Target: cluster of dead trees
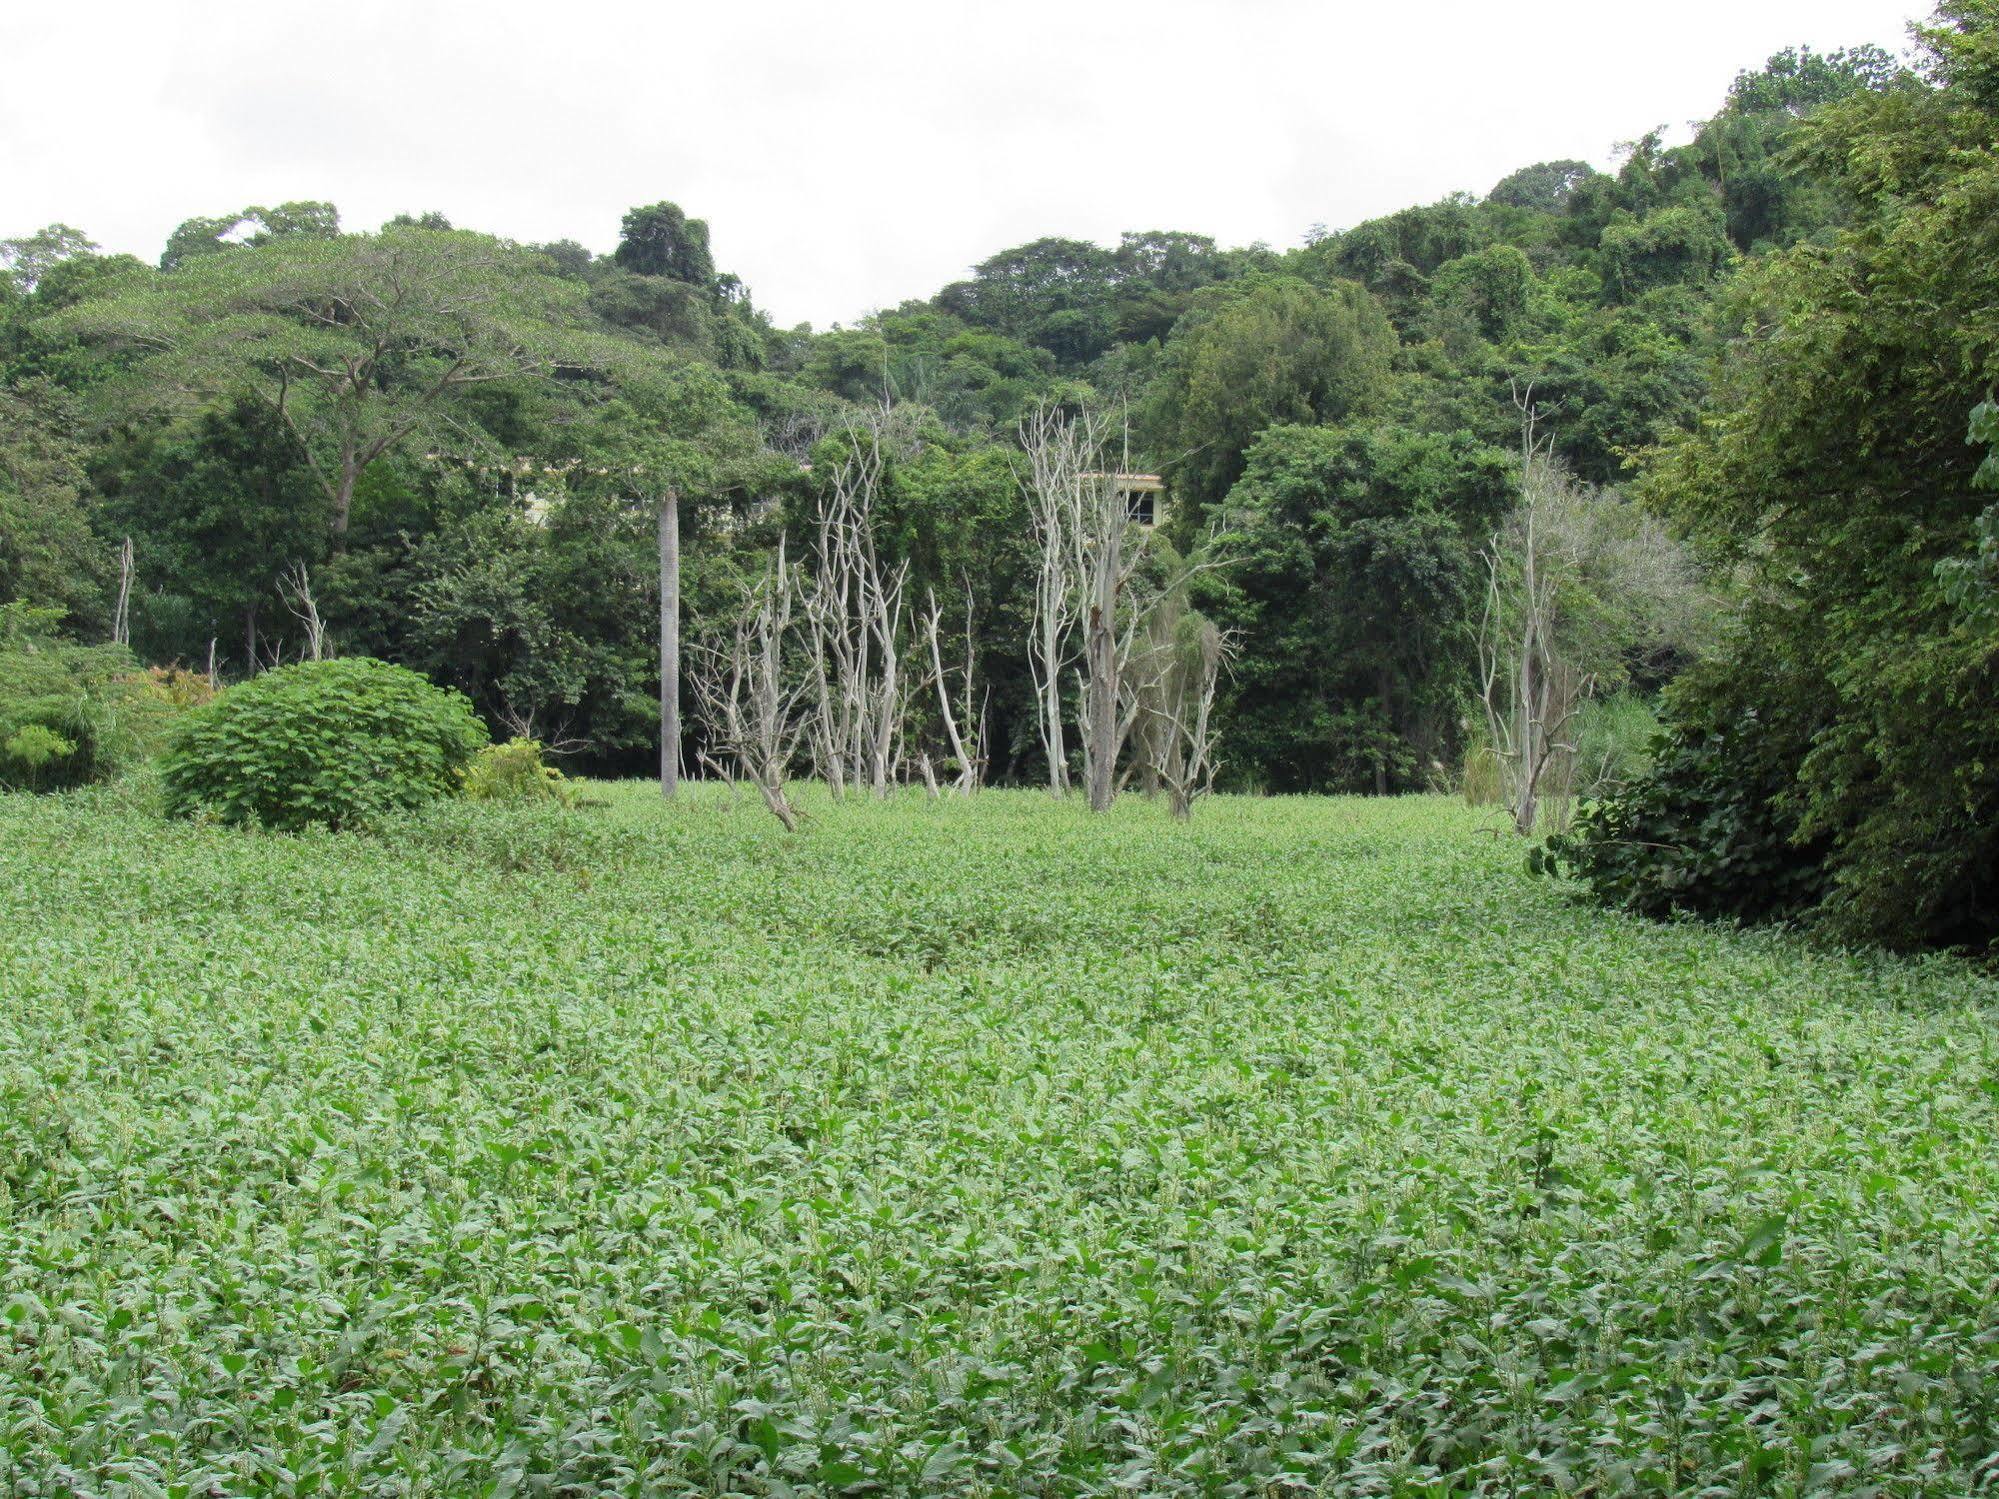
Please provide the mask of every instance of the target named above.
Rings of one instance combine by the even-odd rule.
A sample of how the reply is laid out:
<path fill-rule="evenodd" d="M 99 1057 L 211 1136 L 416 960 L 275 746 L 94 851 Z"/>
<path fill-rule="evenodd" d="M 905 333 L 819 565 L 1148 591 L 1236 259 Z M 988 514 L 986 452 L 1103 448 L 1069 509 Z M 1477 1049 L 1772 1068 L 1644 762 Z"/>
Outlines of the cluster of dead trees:
<path fill-rule="evenodd" d="M 707 629 L 689 652 L 689 676 L 707 731 L 701 763 L 732 784 L 749 783 L 787 828 L 799 820 L 786 786 L 801 773 L 823 781 L 833 796 L 887 793 L 920 780 L 932 796 L 972 794 L 982 784 L 988 763 L 989 720 L 975 656 L 975 603 L 967 584 L 964 620 L 948 620 L 933 591 L 914 597 L 908 561 L 886 556 L 877 525 L 885 475 L 906 433 L 894 408 L 846 432 L 843 451 L 822 482 L 803 561 L 781 546 L 733 616 Z M 1099 414 L 1046 408 L 1022 423 L 1023 479 L 1033 523 L 1037 569 L 1028 653 L 1052 794 L 1072 791 L 1071 726 L 1081 782 L 1093 810 L 1105 810 L 1134 778 L 1147 794 L 1166 793 L 1175 816 L 1185 818 L 1216 777 L 1217 694 L 1230 652 L 1230 639 L 1191 607 L 1189 584 L 1209 563 L 1185 563 L 1163 546 L 1149 547 L 1129 515 L 1120 470 L 1128 466 L 1126 436 Z"/>
<path fill-rule="evenodd" d="M 1232 641 L 1189 605 L 1189 584 L 1215 560 L 1190 563 L 1142 543 L 1131 518 L 1125 475 L 1130 466 L 1128 429 L 1095 412 L 1045 407 L 1023 422 L 1020 431 L 1038 562 L 1028 655 L 1036 690 L 1036 716 L 1054 796 L 1070 791 L 1067 708 L 1074 701 L 1082 780 L 1092 810 L 1105 811 L 1133 776 L 1148 793 L 1164 788 L 1176 817 L 1187 818 L 1196 799 L 1211 788 L 1217 767 L 1215 700 Z"/>
<path fill-rule="evenodd" d="M 877 420 L 850 428 L 818 500 L 810 558 L 800 565 L 782 544 L 734 618 L 707 632 L 691 652 L 691 681 L 709 731 L 702 762 L 729 782 L 748 781 L 787 829 L 798 823 L 786 786 L 802 766 L 837 798 L 863 790 L 878 797 L 919 777 L 932 796 L 942 795 L 945 776 L 956 794 L 970 794 L 982 784 L 986 768 L 987 715 L 978 694 L 971 595 L 961 637 L 953 637 L 947 665 L 946 622 L 933 592 L 919 606 L 911 596 L 908 561 L 890 562 L 878 536 L 878 510 L 889 456 L 906 435 L 895 411 L 886 409 Z"/>

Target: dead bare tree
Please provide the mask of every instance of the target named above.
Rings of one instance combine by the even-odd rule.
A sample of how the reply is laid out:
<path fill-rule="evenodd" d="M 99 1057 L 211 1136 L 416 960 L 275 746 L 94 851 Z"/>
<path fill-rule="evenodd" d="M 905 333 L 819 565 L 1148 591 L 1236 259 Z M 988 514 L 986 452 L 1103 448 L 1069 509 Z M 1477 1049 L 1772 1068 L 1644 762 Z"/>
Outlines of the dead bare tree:
<path fill-rule="evenodd" d="M 795 831 L 800 821 L 786 791 L 791 765 L 810 720 L 801 710 L 807 685 L 805 678 L 787 670 L 786 642 L 792 630 L 797 581 L 781 543 L 775 560 L 719 638 L 701 642 L 695 653 L 694 686 L 716 745 L 734 758 L 742 777 L 756 785 L 768 809 L 788 831 Z"/>
<path fill-rule="evenodd" d="M 959 770 L 953 789 L 965 796 L 977 790 L 985 769 L 979 730 L 969 742 L 959 722 L 971 715 L 975 676 L 974 605 L 968 587 L 966 600 L 965 653 L 961 676 L 962 701 L 957 705 L 953 703 L 950 676 L 944 665 L 940 638 L 942 612 L 933 591 L 928 595 L 929 608 L 923 620 L 931 666 L 930 680 L 937 693 L 940 717 L 952 757 Z M 927 781 L 932 779 L 928 755 L 922 762 Z"/>
<path fill-rule="evenodd" d="M 709 770 L 728 787 L 731 809 L 735 807 L 738 789 L 736 766 L 734 758 L 725 754 L 718 760 L 704 748 L 696 751 L 697 762 Z M 698 660 L 694 663 L 693 678 L 699 700 L 699 680 L 700 664 Z"/>
<path fill-rule="evenodd" d="M 305 643 L 300 658 L 321 662 L 331 653 L 326 631 L 313 594 L 308 568 L 302 563 L 295 563 L 280 576 L 278 589 L 281 599 L 305 631 Z"/>
<path fill-rule="evenodd" d="M 1019 437 L 1028 459 L 1028 472 L 1022 482 L 1030 508 L 1038 558 L 1028 656 L 1036 693 L 1037 725 L 1048 763 L 1050 793 L 1061 798 L 1070 786 L 1061 686 L 1072 657 L 1071 633 L 1078 597 L 1072 540 L 1083 474 L 1091 468 L 1102 437 L 1088 412 L 1073 421 L 1054 405 L 1044 404 L 1020 423 Z"/>
<path fill-rule="evenodd" d="M 1519 833 L 1566 825 L 1575 797 L 1591 795 L 1589 768 L 1578 763 L 1577 735 L 1588 700 L 1625 682 L 1634 661 L 1657 658 L 1662 651 L 1699 652 L 1713 622 L 1713 600 L 1687 550 L 1656 516 L 1613 489 L 1598 489 L 1566 473 L 1541 434 L 1530 390 L 1516 393 L 1522 429 L 1520 496 L 1515 510 L 1485 548 L 1488 587 L 1478 638 L 1481 701 L 1501 796 Z"/>
<path fill-rule="evenodd" d="M 1129 523 L 1124 500 L 1112 474 L 1087 474 L 1079 492 L 1078 523 L 1073 533 L 1077 573 L 1083 583 L 1084 670 L 1080 673 L 1084 771 L 1091 810 L 1106 811 L 1115 799 L 1115 776 L 1119 750 L 1135 714 L 1136 695 L 1125 689 L 1122 675 L 1138 632 L 1120 628 L 1119 610 L 1132 572 L 1124 542 Z"/>
<path fill-rule="evenodd" d="M 1068 786 L 1060 684 L 1064 667 L 1073 668 L 1079 688 L 1083 776 L 1092 810 L 1106 811 L 1115 799 L 1119 756 L 1140 708 L 1125 671 L 1141 638 L 1145 604 L 1133 591 L 1141 552 L 1126 544 L 1131 521 L 1117 471 L 1129 466 L 1129 426 L 1122 424 L 1114 452 L 1107 420 L 1087 409 L 1072 415 L 1045 404 L 1021 424 L 1020 437 L 1029 459 L 1028 492 L 1041 557 L 1029 654 L 1037 691 L 1037 717 L 1050 765 L 1050 789 L 1059 796 Z M 1080 627 L 1080 653 L 1076 649 L 1073 627 Z"/>
<path fill-rule="evenodd" d="M 1531 388 L 1514 392 L 1521 422 L 1520 501 L 1513 515 L 1484 549 L 1489 583 L 1479 637 L 1481 700 L 1505 802 L 1518 834 L 1530 835 L 1536 827 L 1550 769 L 1575 752 L 1568 735 L 1578 708 L 1593 688 L 1593 680 L 1561 657 L 1558 647 L 1558 611 L 1565 570 L 1559 551 L 1566 529 L 1561 511 L 1574 502 L 1575 488 L 1555 465 L 1551 440 L 1541 436 Z"/>
<path fill-rule="evenodd" d="M 134 576 L 134 550 L 131 538 L 127 536 L 123 541 L 120 551 L 120 581 L 113 619 L 112 634 L 113 644 L 130 645 L 129 603 Z"/>
<path fill-rule="evenodd" d="M 850 786 L 866 784 L 881 797 L 898 777 L 909 686 L 905 672 L 908 562 L 888 566 L 877 546 L 875 516 L 890 445 L 899 438 L 892 412 L 848 428 L 847 449 L 829 475 L 817 516 L 816 568 L 805 591 L 803 610 L 809 644 L 812 714 L 811 739 L 816 767 L 837 797 Z"/>
<path fill-rule="evenodd" d="M 510 701 L 495 705 L 494 714 L 511 738 L 535 740 L 548 752 L 556 755 L 575 754 L 591 748 L 591 740 L 567 734 L 571 719 L 566 715 L 558 719 L 552 727 L 541 725 L 536 707 L 521 708 Z"/>
<path fill-rule="evenodd" d="M 1167 791 L 1172 815 L 1183 822 L 1190 817 L 1194 801 L 1211 791 L 1219 763 L 1215 756 L 1217 733 L 1214 709 L 1221 676 L 1234 651 L 1234 637 L 1196 613 L 1184 616 L 1156 694 L 1158 734 L 1161 755 L 1157 772 Z"/>
<path fill-rule="evenodd" d="M 786 456 L 801 464 L 809 463 L 813 449 L 827 434 L 827 419 L 824 409 L 793 407 L 775 412 L 759 421 L 759 433 L 763 447 Z"/>
<path fill-rule="evenodd" d="M 680 495 L 677 486 L 666 485 L 660 494 L 657 512 L 657 546 L 659 585 L 659 625 L 658 629 L 660 757 L 659 778 L 662 798 L 670 800 L 676 796 L 680 778 L 682 750 L 682 733 L 680 705 L 682 659 L 680 613 L 681 604 Z"/>

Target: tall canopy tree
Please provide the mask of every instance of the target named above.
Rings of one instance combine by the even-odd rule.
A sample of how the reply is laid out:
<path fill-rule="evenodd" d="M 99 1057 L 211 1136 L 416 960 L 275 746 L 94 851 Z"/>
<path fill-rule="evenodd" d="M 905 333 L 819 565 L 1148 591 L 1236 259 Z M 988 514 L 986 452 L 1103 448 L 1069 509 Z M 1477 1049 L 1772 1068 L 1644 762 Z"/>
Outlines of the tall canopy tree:
<path fill-rule="evenodd" d="M 1467 683 L 1472 651 L 1464 626 L 1478 592 L 1477 548 L 1511 501 L 1515 466 L 1507 454 L 1463 436 L 1432 436 L 1388 426 L 1333 428 L 1278 425 L 1258 438 L 1227 504 L 1238 562 L 1215 612 L 1243 643 L 1237 662 L 1224 759 L 1257 771 L 1274 790 L 1402 789 L 1416 779 L 1419 763 L 1453 752 L 1458 704 Z"/>
<path fill-rule="evenodd" d="M 550 274 L 543 259 L 484 235 L 395 227 L 377 235 L 280 237 L 255 249 L 194 257 L 169 274 L 128 277 L 59 317 L 59 326 L 80 336 L 124 342 L 150 354 L 138 370 L 143 395 L 176 394 L 206 402 L 241 394 L 261 403 L 291 432 L 326 499 L 335 544 L 347 534 L 357 483 L 378 459 L 412 440 L 443 446 L 480 446 L 484 438 L 465 417 L 466 396 L 476 389 L 614 356 L 584 328 L 579 290 Z"/>
<path fill-rule="evenodd" d="M 1336 282 L 1325 289 L 1291 277 L 1255 276 L 1200 292 L 1166 345 L 1144 423 L 1153 450 L 1166 455 L 1183 525 L 1198 528 L 1206 506 L 1222 498 L 1242 472 L 1244 453 L 1260 431 L 1277 424 L 1339 422 L 1371 411 L 1384 398 L 1396 345 L 1395 332 L 1371 294 L 1353 282 Z"/>
<path fill-rule="evenodd" d="M 0 604 L 19 603 L 62 611 L 73 628 L 93 629 L 103 626 L 109 550 L 94 537 L 85 503 L 84 452 L 71 433 L 75 416 L 55 392 L 39 391 L 33 395 L 0 389 Z"/>
<path fill-rule="evenodd" d="M 707 222 L 688 218 L 676 203 L 663 201 L 630 210 L 623 219 L 621 238 L 614 257 L 617 264 L 637 274 L 671 279 L 708 289 L 716 278 Z"/>
<path fill-rule="evenodd" d="M 253 206 L 227 216 L 187 219 L 174 230 L 161 257 L 161 270 L 174 270 L 190 258 L 262 246 L 276 240 L 295 237 L 330 239 L 339 234 L 339 216 L 334 204 L 321 201 L 293 201 L 269 208 Z"/>
<path fill-rule="evenodd" d="M 1999 3 L 1953 0 L 1925 32 L 1927 88 L 1861 92 L 1818 112 L 1801 128 L 1806 159 L 1858 205 L 1855 222 L 1828 246 L 1803 245 L 1750 268 L 1735 294 L 1737 338 L 1717 367 L 1707 414 L 1698 431 L 1675 443 L 1651 481 L 1651 493 L 1755 581 L 1740 644 L 1680 689 L 1668 723 L 1681 747 L 1668 774 L 1584 838 L 1598 887 L 1640 906 L 1673 905 L 1732 914 L 1797 915 L 1817 904 L 1843 933 L 1900 943 L 1991 942 L 1999 925 L 1999 631 L 1953 594 L 1964 564 L 1979 556 L 1989 495 L 1978 485 L 1985 444 L 1967 441 L 1967 418 L 1999 385 Z M 1768 911 L 1760 873 L 1788 862 L 1815 865 L 1823 879 L 1794 881 L 1792 905 Z M 1729 788 L 1773 785 L 1774 797 L 1745 810 Z"/>
<path fill-rule="evenodd" d="M 82 232 L 64 223 L 53 223 L 34 233 L 0 242 L 0 269 L 12 283 L 13 289 L 21 293 L 31 293 L 52 269 L 66 261 L 93 254 L 99 247 Z"/>

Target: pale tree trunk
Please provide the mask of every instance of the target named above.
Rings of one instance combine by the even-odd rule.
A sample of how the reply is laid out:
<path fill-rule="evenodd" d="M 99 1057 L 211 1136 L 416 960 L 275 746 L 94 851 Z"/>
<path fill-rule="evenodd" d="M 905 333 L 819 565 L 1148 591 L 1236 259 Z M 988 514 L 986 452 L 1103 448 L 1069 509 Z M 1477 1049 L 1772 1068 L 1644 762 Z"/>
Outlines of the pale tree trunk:
<path fill-rule="evenodd" d="M 679 495 L 669 488 L 662 499 L 658 514 L 658 544 L 660 595 L 659 638 L 660 685 L 660 787 L 663 798 L 673 799 L 679 785 L 681 753 L 680 680 L 680 568 Z"/>
<path fill-rule="evenodd" d="M 278 592 L 290 611 L 304 629 L 306 642 L 300 658 L 320 661 L 329 657 L 331 653 L 324 626 L 312 591 L 309 572 L 303 563 L 296 563 L 279 579 Z"/>
<path fill-rule="evenodd" d="M 754 781 L 769 810 L 787 830 L 796 830 L 799 820 L 786 791 L 790 763 L 809 721 L 800 711 L 806 684 L 789 681 L 784 659 L 786 638 L 791 632 L 796 583 L 781 541 L 775 562 L 746 600 L 727 636 L 697 644 L 693 685 L 716 743 L 734 757 L 745 779 Z"/>
<path fill-rule="evenodd" d="M 330 486 L 332 511 L 330 528 L 335 551 L 342 550 L 350 526 L 352 503 L 362 465 L 356 452 L 344 442 L 334 483 Z"/>
<path fill-rule="evenodd" d="M 967 743 L 952 702 L 949 679 L 943 664 L 940 639 L 941 612 L 933 591 L 929 596 L 929 613 L 923 618 L 941 719 L 951 753 L 959 768 L 956 790 L 967 795 L 977 787 L 981 773 L 980 751 Z M 964 669 L 965 713 L 971 713 L 974 669 L 973 614 L 968 585 L 966 632 L 966 657 Z M 924 758 L 924 771 L 927 779 L 932 773 L 927 754 Z"/>
<path fill-rule="evenodd" d="M 1486 551 L 1489 579 L 1486 609 L 1479 636 L 1483 703 L 1493 750 L 1517 833 L 1532 835 L 1546 807 L 1563 805 L 1562 763 L 1575 752 L 1566 738 L 1580 702 L 1592 692 L 1594 679 L 1563 659 L 1559 635 L 1562 574 L 1577 565 L 1573 552 L 1579 494 L 1554 465 L 1547 443 L 1538 437 L 1530 390 L 1514 395 L 1522 414 L 1522 471 L 1519 508 L 1508 524 L 1495 534 Z"/>
<path fill-rule="evenodd" d="M 1168 790 L 1170 811 L 1176 820 L 1187 821 L 1196 800 L 1211 790 L 1218 767 L 1215 755 L 1217 733 L 1213 711 L 1222 672 L 1234 650 L 1234 638 L 1203 621 L 1192 650 L 1178 649 L 1157 682 L 1158 717 L 1163 745 L 1159 772 Z"/>
<path fill-rule="evenodd" d="M 1112 525 L 1101 539 L 1104 554 L 1098 558 L 1088 626 L 1087 648 L 1090 674 L 1089 733 L 1091 738 L 1089 800 L 1092 811 L 1108 811 L 1115 797 L 1118 750 L 1119 668 L 1117 603 L 1121 576 L 1122 526 Z"/>
<path fill-rule="evenodd" d="M 133 544 L 129 536 L 124 539 L 120 552 L 120 582 L 113 623 L 113 643 L 121 645 L 130 645 L 129 610 L 129 599 L 135 571 Z"/>
<path fill-rule="evenodd" d="M 1052 796 L 1065 797 L 1069 788 L 1068 754 L 1064 735 L 1059 668 L 1061 657 L 1059 620 L 1052 612 L 1044 612 L 1040 620 L 1041 640 L 1041 662 L 1052 664 L 1054 669 L 1047 669 L 1039 683 L 1039 718 L 1049 766 L 1049 788 Z"/>
<path fill-rule="evenodd" d="M 881 798 L 900 773 L 899 739 L 903 733 L 907 694 L 903 663 L 908 562 L 889 569 L 877 550 L 874 521 L 885 461 L 885 446 L 897 432 L 886 417 L 848 430 L 848 451 L 834 467 L 819 506 L 817 567 L 803 599 L 812 673 L 813 754 L 836 797 L 847 787 L 867 785 Z"/>
<path fill-rule="evenodd" d="M 1082 473 L 1097 438 L 1086 413 L 1080 431 L 1052 405 L 1044 405 L 1019 424 L 1019 437 L 1030 461 L 1031 477 L 1023 480 L 1040 552 L 1028 654 L 1035 690 L 1037 725 L 1047 759 L 1050 793 L 1060 799 L 1068 793 L 1070 781 L 1062 702 L 1062 678 L 1069 656 L 1068 634 L 1082 580 L 1074 575 L 1074 533 L 1081 521 Z"/>
<path fill-rule="evenodd" d="M 1516 831 L 1524 836 L 1533 833 L 1537 821 L 1539 772 L 1544 757 L 1540 741 L 1542 728 L 1537 652 L 1538 646 L 1535 616 L 1530 613 L 1524 626 L 1519 667 L 1517 742 L 1520 748 L 1524 769 L 1515 808 Z M 1530 599 L 1535 597 L 1533 541 L 1531 527 L 1527 555 L 1528 578 L 1526 592 Z"/>
<path fill-rule="evenodd" d="M 1392 733 L 1394 722 L 1391 703 L 1392 679 L 1389 669 L 1385 665 L 1377 670 L 1377 693 L 1380 704 L 1383 727 Z M 1374 774 L 1376 796 L 1387 796 L 1388 785 L 1385 747 L 1378 747 L 1375 755 Z"/>
<path fill-rule="evenodd" d="M 1044 405 L 1019 425 L 1020 439 L 1029 460 L 1030 475 L 1024 479 L 1041 553 L 1029 654 L 1035 684 L 1038 725 L 1049 758 L 1050 790 L 1060 796 L 1068 786 L 1060 681 L 1070 658 L 1069 627 L 1080 623 L 1080 739 L 1085 787 L 1092 809 L 1105 810 L 1116 795 L 1118 751 L 1127 725 L 1120 721 L 1120 667 L 1131 646 L 1130 631 L 1142 612 L 1123 608 L 1128 569 L 1122 543 L 1130 519 L 1110 461 L 1105 423 L 1087 409 L 1070 418 L 1054 405 Z M 1123 456 L 1128 467 L 1128 433 Z"/>

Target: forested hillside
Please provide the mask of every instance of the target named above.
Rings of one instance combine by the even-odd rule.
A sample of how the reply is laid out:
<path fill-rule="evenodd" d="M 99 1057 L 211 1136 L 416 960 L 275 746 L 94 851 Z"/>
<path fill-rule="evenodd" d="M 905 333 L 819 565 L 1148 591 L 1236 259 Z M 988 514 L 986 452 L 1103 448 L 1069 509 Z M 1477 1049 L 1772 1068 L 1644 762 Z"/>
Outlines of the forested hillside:
<path fill-rule="evenodd" d="M 675 511 L 686 631 L 713 651 L 771 558 L 819 555 L 828 503 L 866 431 L 874 545 L 938 664 L 965 662 L 963 702 L 913 703 L 896 763 L 944 766 L 973 723 L 989 780 L 1047 779 L 1046 694 L 1074 695 L 1060 656 L 1036 657 L 1036 521 L 1023 424 L 1052 410 L 1099 412 L 1120 468 L 1163 475 L 1172 498 L 1139 566 L 1173 608 L 1144 626 L 1221 658 L 1213 755 L 1223 785 L 1283 792 L 1444 789 L 1491 771 L 1495 662 L 1481 629 L 1502 612 L 1523 476 L 1543 473 L 1571 550 L 1558 678 L 1574 709 L 1564 796 L 1629 783 L 1661 689 L 1686 676 L 1684 719 L 1761 725 L 1754 836 L 1806 868 L 1781 915 L 1845 894 L 1857 929 L 1898 940 L 1971 939 L 1991 930 L 1993 523 L 1972 489 L 1981 452 L 1964 439 L 1999 370 L 1992 158 L 1999 48 L 1992 0 L 1956 0 L 1905 66 L 1886 50 L 1787 51 L 1746 72 L 1684 145 L 1643 133 L 1608 174 L 1576 160 L 1529 164 L 1489 187 L 1274 249 L 1141 229 L 1111 247 L 1055 237 L 1001 251 L 935 293 L 829 331 L 777 328 L 711 253 L 707 225 L 669 201 L 631 209 L 614 252 L 507 242 L 426 213 L 362 231 L 310 200 L 186 221 L 153 264 L 97 252 L 85 232 L 59 224 L 0 245 L 0 590 L 9 635 L 114 644 L 226 683 L 322 648 L 398 661 L 463 690 L 495 731 L 539 738 L 583 769 L 637 771 L 658 752 L 663 514 Z M 715 699 L 684 687 L 690 765 L 720 737 Z M 1592 869 L 1629 899 L 1672 906 L 1705 872 L 1648 895 L 1650 871 Z M 1887 891 L 1866 870 L 1933 844 L 1952 850 Z M 1743 796 L 1753 777 L 1706 768 Z"/>

